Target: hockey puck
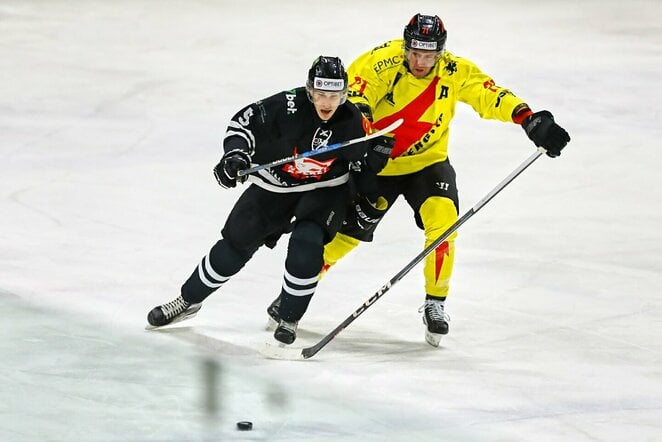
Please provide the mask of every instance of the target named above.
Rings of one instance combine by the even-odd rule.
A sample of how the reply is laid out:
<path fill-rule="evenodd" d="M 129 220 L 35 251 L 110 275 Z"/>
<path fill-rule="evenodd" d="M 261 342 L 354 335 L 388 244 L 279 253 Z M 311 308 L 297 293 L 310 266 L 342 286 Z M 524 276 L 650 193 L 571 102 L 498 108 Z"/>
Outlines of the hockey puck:
<path fill-rule="evenodd" d="M 243 431 L 248 431 L 252 430 L 253 425 L 252 422 L 248 421 L 241 421 L 236 424 L 238 430 Z"/>

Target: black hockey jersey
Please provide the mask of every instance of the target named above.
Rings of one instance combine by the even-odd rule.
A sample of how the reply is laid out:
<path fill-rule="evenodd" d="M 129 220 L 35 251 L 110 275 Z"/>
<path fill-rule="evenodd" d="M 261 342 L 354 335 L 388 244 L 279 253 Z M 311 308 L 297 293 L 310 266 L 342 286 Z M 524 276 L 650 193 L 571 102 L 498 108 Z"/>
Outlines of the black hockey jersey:
<path fill-rule="evenodd" d="M 266 163 L 366 135 L 370 126 L 356 107 L 348 101 L 340 106 L 329 121 L 321 121 L 303 86 L 289 91 L 284 91 L 249 105 L 238 112 L 230 121 L 223 142 L 223 148 L 226 153 L 238 149 L 250 154 L 252 166 Z M 267 190 L 280 193 L 309 191 L 316 188 L 337 186 L 349 181 L 350 162 L 361 161 L 366 151 L 366 143 L 358 143 L 312 157 L 305 158 L 254 173 L 248 176 L 249 181 Z"/>

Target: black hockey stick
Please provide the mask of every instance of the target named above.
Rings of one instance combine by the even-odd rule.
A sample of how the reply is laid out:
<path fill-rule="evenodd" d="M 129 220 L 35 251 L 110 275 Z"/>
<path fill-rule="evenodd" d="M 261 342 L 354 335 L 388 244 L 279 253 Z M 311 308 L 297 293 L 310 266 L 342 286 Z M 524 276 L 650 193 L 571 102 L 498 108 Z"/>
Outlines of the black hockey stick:
<path fill-rule="evenodd" d="M 381 136 L 394 130 L 400 126 L 404 120 L 400 118 L 385 128 L 368 135 L 342 142 L 336 143 L 322 147 L 318 149 L 294 155 L 267 163 L 255 166 L 242 170 L 237 173 L 239 177 L 251 174 L 258 171 L 287 163 L 301 159 L 318 155 L 342 148 L 350 145 L 362 142 Z"/>
<path fill-rule="evenodd" d="M 406 265 L 373 295 L 339 325 L 317 343 L 312 346 L 304 348 L 293 348 L 266 344 L 259 350 L 262 354 L 270 358 L 295 360 L 308 359 L 314 356 L 342 331 L 388 291 L 428 255 L 432 252 L 462 225 L 492 199 L 545 152 L 541 147 L 529 157 L 482 199 L 461 217 L 433 242 Z"/>

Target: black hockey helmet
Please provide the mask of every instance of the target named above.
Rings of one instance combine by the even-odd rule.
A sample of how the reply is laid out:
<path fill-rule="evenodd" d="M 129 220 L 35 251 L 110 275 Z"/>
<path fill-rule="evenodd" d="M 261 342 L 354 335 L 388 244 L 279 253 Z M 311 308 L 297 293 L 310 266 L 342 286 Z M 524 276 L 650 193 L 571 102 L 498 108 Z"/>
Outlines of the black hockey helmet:
<path fill-rule="evenodd" d="M 447 37 L 447 32 L 441 19 L 437 16 L 424 15 L 419 13 L 413 16 L 404 29 L 404 43 L 405 49 L 426 50 L 440 52 L 444 50 Z"/>
<path fill-rule="evenodd" d="M 306 86 L 308 97 L 312 102 L 312 94 L 313 90 L 318 90 L 332 92 L 337 92 L 341 93 L 341 99 L 340 104 L 344 103 L 347 97 L 348 81 L 348 77 L 341 59 L 337 57 L 319 56 L 313 63 L 308 73 L 308 77 Z"/>

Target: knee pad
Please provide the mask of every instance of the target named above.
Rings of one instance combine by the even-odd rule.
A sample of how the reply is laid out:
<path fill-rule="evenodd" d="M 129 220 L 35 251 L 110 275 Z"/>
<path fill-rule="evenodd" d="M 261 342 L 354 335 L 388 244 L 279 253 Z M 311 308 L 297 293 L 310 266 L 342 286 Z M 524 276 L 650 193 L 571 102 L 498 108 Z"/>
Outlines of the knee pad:
<path fill-rule="evenodd" d="M 211 249 L 209 253 L 209 260 L 212 267 L 218 272 L 228 276 L 233 275 L 240 271 L 251 258 L 255 250 L 245 250 L 237 249 L 230 241 L 223 239 L 217 242 Z"/>
<path fill-rule="evenodd" d="M 310 276 L 317 275 L 322 267 L 323 261 L 324 237 L 325 233 L 323 228 L 317 224 L 311 221 L 302 221 L 297 223 L 290 237 L 286 262 L 286 267 L 290 273 L 294 272 L 304 276 Z"/>
<path fill-rule="evenodd" d="M 428 244 L 432 242 L 436 239 L 449 227 L 458 220 L 458 216 L 456 206 L 449 198 L 434 196 L 426 199 L 419 209 L 419 214 L 422 221 L 425 232 L 426 239 Z M 454 240 L 458 232 L 454 232 L 447 240 Z"/>

